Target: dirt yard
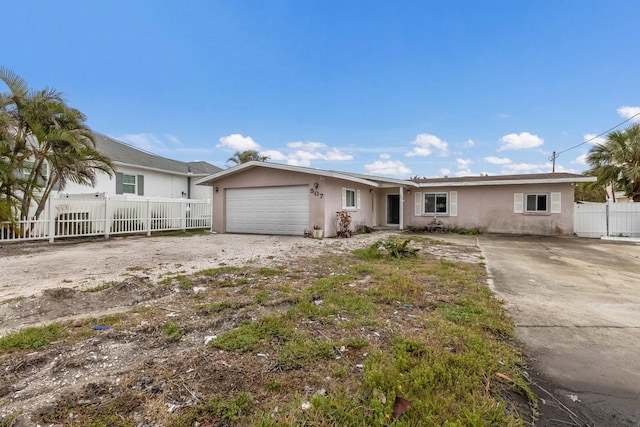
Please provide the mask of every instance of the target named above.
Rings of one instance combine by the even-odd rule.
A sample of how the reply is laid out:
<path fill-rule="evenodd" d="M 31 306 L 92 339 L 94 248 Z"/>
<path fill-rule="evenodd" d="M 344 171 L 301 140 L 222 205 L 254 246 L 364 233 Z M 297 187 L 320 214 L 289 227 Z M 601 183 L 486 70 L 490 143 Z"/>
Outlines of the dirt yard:
<path fill-rule="evenodd" d="M 219 322 L 239 322 L 235 314 L 217 322 L 209 323 L 185 317 L 193 314 L 189 307 L 197 293 L 206 291 L 196 283 L 182 289 L 179 278 L 201 270 L 223 267 L 269 267 L 301 271 L 299 281 L 306 280 L 298 263 L 321 255 L 342 253 L 387 238 L 396 232 L 378 233 L 347 238 L 318 240 L 293 237 L 206 234 L 147 237 L 138 236 L 100 240 L 2 245 L 0 249 L 1 280 L 0 291 L 0 336 L 29 327 L 64 322 L 71 329 L 93 329 L 92 335 L 61 349 L 53 348 L 3 359 L 0 386 L 0 417 L 14 414 L 22 408 L 28 408 L 26 415 L 9 425 L 31 425 L 27 417 L 52 406 L 62 398 L 88 403 L 98 400 L 123 381 L 138 381 L 125 386 L 157 392 L 190 383 L 187 377 L 175 382 L 158 377 L 158 372 L 180 359 L 177 350 L 190 360 L 181 360 L 181 366 L 206 362 L 207 370 L 198 369 L 197 376 L 219 376 L 217 369 L 239 373 L 231 376 L 232 384 L 217 384 L 224 389 L 241 389 L 241 382 L 261 382 L 260 378 L 239 378 L 247 366 L 268 361 L 242 356 L 228 361 L 207 350 L 203 343 L 205 338 L 226 327 Z M 448 239 L 457 241 L 458 245 L 434 245 L 430 250 L 434 255 L 455 261 L 480 263 L 475 238 L 451 235 Z M 194 324 L 181 339 L 179 348 L 158 329 L 162 326 L 145 320 L 145 312 L 152 310 L 163 312 L 162 318 Z M 112 315 L 129 312 L 127 327 L 112 328 L 104 325 Z M 176 395 L 196 398 L 195 391 L 174 390 Z M 179 396 L 169 409 L 190 403 Z M 184 377 L 196 375 L 196 371 L 185 369 Z M 322 267 L 326 274 L 332 274 L 331 266 Z M 131 368 L 140 369 L 138 375 L 132 375 Z M 65 420 L 51 419 L 52 426 Z M 172 286 L 156 286 L 164 280 Z M 242 304 L 243 296 L 237 295 L 238 304 Z"/>

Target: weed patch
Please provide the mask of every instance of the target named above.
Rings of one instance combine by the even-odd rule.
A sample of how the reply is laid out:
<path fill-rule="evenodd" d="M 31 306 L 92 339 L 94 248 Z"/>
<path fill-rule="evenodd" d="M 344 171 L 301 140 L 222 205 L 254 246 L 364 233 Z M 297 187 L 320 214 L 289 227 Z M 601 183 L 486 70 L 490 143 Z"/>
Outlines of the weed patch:
<path fill-rule="evenodd" d="M 54 323 L 43 327 L 35 327 L 27 328 L 17 332 L 10 333 L 0 338 L 0 353 L 7 353 L 22 350 L 29 350 L 38 349 L 54 341 L 68 337 L 67 326 L 58 323 Z"/>

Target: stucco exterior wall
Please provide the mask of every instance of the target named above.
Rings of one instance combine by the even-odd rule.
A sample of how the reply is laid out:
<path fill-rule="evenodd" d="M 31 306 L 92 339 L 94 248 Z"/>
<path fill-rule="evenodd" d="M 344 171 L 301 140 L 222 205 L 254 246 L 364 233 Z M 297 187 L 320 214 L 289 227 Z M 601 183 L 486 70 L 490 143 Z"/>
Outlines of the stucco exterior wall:
<path fill-rule="evenodd" d="M 313 174 L 309 174 L 292 171 L 263 168 L 252 168 L 239 173 L 223 177 L 213 182 L 210 190 L 213 197 L 213 211 L 212 230 L 221 233 L 225 233 L 226 213 L 225 193 L 229 189 L 286 186 L 296 186 L 303 185 L 309 187 L 309 231 L 316 225 L 320 225 L 325 231 L 325 236 L 334 236 L 336 232 L 336 212 L 342 209 L 342 187 L 360 190 L 360 209 L 348 209 L 352 219 L 352 225 L 355 226 L 363 224 L 372 226 L 373 200 L 368 186 L 347 181 Z M 217 186 L 218 192 L 214 191 Z"/>
<path fill-rule="evenodd" d="M 344 209 L 351 217 L 351 229 L 355 231 L 361 225 L 374 226 L 373 220 L 374 214 L 374 198 L 369 186 L 352 182 L 330 178 L 325 178 L 324 183 L 326 190 L 325 198 L 324 219 L 326 235 L 331 236 L 335 235 L 337 230 L 337 212 L 343 210 L 342 201 L 342 189 L 345 188 L 354 190 L 359 193 L 359 206 L 355 208 L 348 208 Z"/>
<path fill-rule="evenodd" d="M 568 182 L 561 184 L 531 185 L 512 185 L 420 188 L 419 192 L 446 192 L 457 191 L 457 216 L 443 215 L 438 214 L 437 219 L 449 227 L 476 228 L 482 232 L 545 235 L 573 234 L 574 186 Z M 514 193 L 530 194 L 538 194 L 543 193 L 550 194 L 556 192 L 561 192 L 561 213 L 555 213 L 544 213 L 514 213 Z M 415 215 L 414 205 L 416 189 L 412 189 L 411 194 L 406 196 L 405 211 L 405 225 L 424 226 L 430 223 L 434 219 L 434 214 Z"/>

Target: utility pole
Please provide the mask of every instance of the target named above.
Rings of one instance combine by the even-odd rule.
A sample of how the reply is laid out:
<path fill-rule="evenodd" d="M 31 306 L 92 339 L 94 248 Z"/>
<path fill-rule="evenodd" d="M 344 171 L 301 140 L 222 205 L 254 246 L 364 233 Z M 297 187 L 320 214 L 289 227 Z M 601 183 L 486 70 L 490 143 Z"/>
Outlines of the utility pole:
<path fill-rule="evenodd" d="M 554 150 L 553 153 L 549 160 L 552 161 L 552 173 L 555 173 L 555 169 L 556 159 L 558 156 Z"/>

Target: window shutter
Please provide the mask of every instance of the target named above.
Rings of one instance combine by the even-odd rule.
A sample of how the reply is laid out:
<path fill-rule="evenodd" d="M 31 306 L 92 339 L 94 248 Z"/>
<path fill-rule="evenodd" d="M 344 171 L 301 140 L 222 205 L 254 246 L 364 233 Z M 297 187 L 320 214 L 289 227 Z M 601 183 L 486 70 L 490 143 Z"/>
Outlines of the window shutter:
<path fill-rule="evenodd" d="M 523 203 L 524 205 L 524 194 L 522 193 L 514 193 L 514 213 L 523 213 L 524 208 Z"/>
<path fill-rule="evenodd" d="M 346 209 L 346 188 L 342 188 L 342 209 Z"/>
<path fill-rule="evenodd" d="M 123 173 L 118 172 L 117 171 L 115 175 L 116 177 L 116 194 L 123 194 Z"/>
<path fill-rule="evenodd" d="M 551 195 L 551 213 L 561 213 L 561 193 L 559 192 L 552 192 Z"/>
<path fill-rule="evenodd" d="M 360 190 L 356 190 L 356 208 L 359 209 L 360 209 Z"/>
<path fill-rule="evenodd" d="M 139 196 L 143 196 L 144 194 L 144 176 L 142 175 L 138 175 L 137 178 L 138 194 Z"/>
<path fill-rule="evenodd" d="M 457 216 L 457 203 L 458 205 L 457 198 L 457 191 L 451 191 L 449 194 L 449 215 L 454 217 Z"/>
<path fill-rule="evenodd" d="M 417 216 L 422 216 L 423 210 L 423 206 L 422 193 L 420 192 L 416 192 L 415 194 L 415 198 L 414 215 Z"/>

